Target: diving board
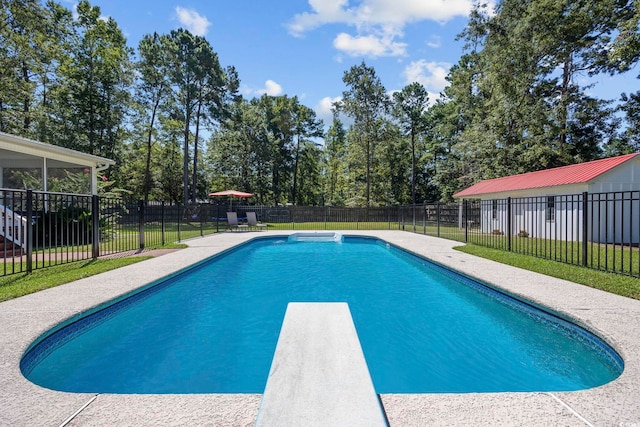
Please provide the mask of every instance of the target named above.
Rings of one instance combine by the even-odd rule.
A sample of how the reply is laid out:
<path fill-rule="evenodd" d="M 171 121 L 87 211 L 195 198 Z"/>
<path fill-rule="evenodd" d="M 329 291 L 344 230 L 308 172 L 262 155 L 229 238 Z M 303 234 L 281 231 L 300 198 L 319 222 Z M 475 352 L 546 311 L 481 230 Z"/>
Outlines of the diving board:
<path fill-rule="evenodd" d="M 386 426 L 387 422 L 372 382 L 347 303 L 289 303 L 286 312 L 255 426 L 269 426 Z"/>

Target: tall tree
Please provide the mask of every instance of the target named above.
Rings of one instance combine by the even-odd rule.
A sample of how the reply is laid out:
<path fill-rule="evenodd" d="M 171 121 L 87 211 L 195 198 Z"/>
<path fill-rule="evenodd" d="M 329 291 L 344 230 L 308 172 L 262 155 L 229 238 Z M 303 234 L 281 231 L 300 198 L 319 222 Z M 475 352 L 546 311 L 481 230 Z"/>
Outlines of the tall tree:
<path fill-rule="evenodd" d="M 192 176 L 192 185 L 191 200 L 195 204 L 198 196 L 198 158 L 199 152 L 200 130 L 201 124 L 220 120 L 222 116 L 226 75 L 219 63 L 217 55 L 206 40 L 207 39 L 196 37 L 197 45 L 195 53 L 196 59 L 195 85 L 196 89 L 195 122 L 195 127 Z"/>
<path fill-rule="evenodd" d="M 0 18 L 3 23 L 0 27 L 0 84 L 0 131 L 17 133 L 28 137 L 30 132 L 31 112 L 35 89 L 31 80 L 34 69 L 38 67 L 40 61 L 36 53 L 38 48 L 35 38 L 44 32 L 41 26 L 43 10 L 39 2 L 34 0 L 23 2 L 11 1 L 2 3 L 0 10 Z"/>
<path fill-rule="evenodd" d="M 217 56 L 206 39 L 200 36 L 196 36 L 184 29 L 172 30 L 163 40 L 169 60 L 171 70 L 169 75 L 172 86 L 177 109 L 183 123 L 183 203 L 187 204 L 191 194 L 191 201 L 195 202 L 197 198 L 198 157 L 199 153 L 200 129 L 201 123 L 219 119 L 225 97 L 225 74 L 220 65 Z M 195 134 L 193 138 L 193 159 L 191 193 L 189 189 L 190 143 L 192 126 L 195 126 Z"/>
<path fill-rule="evenodd" d="M 299 103 L 297 97 L 293 97 L 293 101 L 291 114 L 293 115 L 295 139 L 295 146 L 293 156 L 293 179 L 291 201 L 296 204 L 302 203 L 298 196 L 298 183 L 300 158 L 305 157 L 307 161 L 307 166 L 316 169 L 318 166 L 312 166 L 310 162 L 316 158 L 312 153 L 316 153 L 316 145 L 310 141 L 310 138 L 318 138 L 323 136 L 323 122 L 316 118 L 316 114 L 314 110 Z M 311 150 L 311 153 L 306 153 L 306 149 Z M 307 169 L 306 172 L 311 172 Z"/>
<path fill-rule="evenodd" d="M 596 73 L 622 5 L 627 2 L 620 0 L 588 0 L 577 2 L 566 0 L 504 0 L 498 3 L 495 15 L 476 13 L 462 36 L 466 38 L 472 74 L 465 76 L 460 67 L 452 71 L 452 76 L 465 78 L 452 81 L 452 92 L 458 105 L 470 105 L 471 119 L 465 127 L 457 151 L 473 158 L 473 180 L 524 172 L 591 159 L 583 156 L 599 156 L 598 141 L 581 131 L 575 124 L 583 120 L 586 110 L 599 126 L 597 133 L 611 131 L 616 122 L 606 102 L 596 102 L 586 95 L 587 86 L 580 86 L 575 76 L 579 73 Z"/>
<path fill-rule="evenodd" d="M 416 141 L 426 126 L 426 111 L 429 99 L 426 89 L 417 81 L 406 86 L 399 92 L 395 92 L 393 96 L 395 104 L 394 112 L 400 121 L 403 129 L 410 136 L 411 156 L 411 200 L 414 205 L 416 202 Z"/>
<path fill-rule="evenodd" d="M 131 51 L 126 45 L 126 40 L 116 22 L 110 18 L 105 20 L 101 15 L 100 8 L 91 6 L 88 1 L 84 0 L 77 5 L 77 24 L 79 31 L 76 38 L 71 45 L 71 54 L 61 66 L 61 79 L 56 91 L 56 101 L 58 105 L 58 141 L 64 146 L 92 154 L 116 159 L 122 141 L 124 119 L 129 105 L 129 90 L 131 83 L 131 64 L 129 58 Z"/>
<path fill-rule="evenodd" d="M 160 144 L 160 155 L 157 167 L 158 179 L 160 186 L 159 191 L 161 200 L 166 200 L 179 205 L 182 201 L 182 194 L 181 181 L 182 177 L 181 168 L 182 157 L 180 151 L 180 138 L 183 131 L 182 123 L 177 119 L 160 117 L 161 125 L 158 137 Z"/>
<path fill-rule="evenodd" d="M 170 72 L 170 80 L 172 84 L 177 110 L 176 115 L 182 118 L 183 132 L 182 138 L 183 142 L 183 203 L 188 205 L 189 197 L 189 166 L 190 158 L 189 154 L 191 125 L 197 102 L 198 91 L 196 83 L 197 63 L 196 56 L 197 42 L 196 37 L 183 28 L 177 30 L 173 30 L 164 38 L 163 43 L 166 47 L 166 51 L 169 56 Z"/>
<path fill-rule="evenodd" d="M 40 1 L 34 0 L 17 1 L 7 0 L 0 3 L 0 51 L 0 131 L 12 133 L 47 142 L 52 141 L 49 120 L 52 113 L 50 106 L 50 88 L 57 78 L 58 68 L 62 59 L 67 55 L 68 41 L 74 29 L 70 12 L 58 4 L 50 1 L 43 7 Z"/>
<path fill-rule="evenodd" d="M 375 167 L 377 179 L 373 182 L 372 191 L 373 200 L 379 203 L 383 203 L 388 206 L 391 205 L 406 204 L 411 202 L 410 188 L 407 184 L 411 179 L 411 157 L 407 155 L 410 149 L 408 138 L 404 137 L 400 126 L 389 119 L 381 120 L 380 138 L 386 142 L 381 145 L 376 157 L 379 159 L 378 163 Z"/>
<path fill-rule="evenodd" d="M 344 183 L 347 174 L 345 156 L 346 158 L 346 132 L 343 125 L 338 116 L 337 110 L 333 109 L 333 122 L 327 133 L 325 140 L 325 174 L 326 178 L 325 185 L 325 203 L 332 206 L 343 205 L 345 201 L 345 192 Z"/>
<path fill-rule="evenodd" d="M 152 155 L 157 119 L 163 104 L 170 95 L 170 84 L 168 78 L 169 71 L 168 66 L 168 59 L 165 53 L 161 37 L 155 32 L 153 35 L 145 35 L 139 44 L 138 51 L 140 59 L 137 64 L 139 76 L 136 89 L 136 99 L 141 108 L 144 119 L 144 131 L 146 142 L 146 148 L 143 179 L 143 194 L 145 205 L 148 201 L 152 186 L 151 169 Z"/>
<path fill-rule="evenodd" d="M 373 67 L 368 67 L 363 61 L 360 65 L 351 67 L 343 76 L 343 81 L 349 88 L 343 92 L 343 97 L 339 109 L 354 120 L 353 130 L 357 133 L 352 140 L 363 148 L 365 160 L 365 204 L 369 207 L 371 199 L 372 167 L 374 160 L 375 149 L 379 139 L 377 131 L 380 127 L 380 119 L 389 112 L 391 103 L 382 84 Z"/>

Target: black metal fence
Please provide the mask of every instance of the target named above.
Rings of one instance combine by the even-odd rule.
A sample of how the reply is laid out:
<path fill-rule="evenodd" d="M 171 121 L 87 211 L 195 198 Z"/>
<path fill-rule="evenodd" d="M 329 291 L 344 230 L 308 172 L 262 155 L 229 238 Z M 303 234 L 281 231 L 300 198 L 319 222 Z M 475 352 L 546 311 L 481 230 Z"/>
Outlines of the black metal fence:
<path fill-rule="evenodd" d="M 401 221 L 402 229 L 498 249 L 640 278 L 640 191 L 628 191 L 626 192 L 592 193 L 484 200 L 465 200 L 455 204 L 430 204 L 404 207 Z"/>
<path fill-rule="evenodd" d="M 164 203 L 126 203 L 121 200 L 97 196 L 0 189 L 0 275 L 7 275 L 60 264 L 161 246 L 227 229 L 226 212 L 231 208 L 242 221 L 250 210 L 272 230 L 402 230 L 465 242 L 617 273 L 640 277 L 640 191 L 484 200 L 466 200 L 459 203 L 434 203 L 408 206 L 374 207 L 231 206 L 204 203 L 185 206 L 168 205 Z"/>
<path fill-rule="evenodd" d="M 403 207 L 347 207 L 317 206 L 313 207 L 303 206 L 240 206 L 234 208 L 240 218 L 246 217 L 246 211 L 255 211 L 258 221 L 269 224 L 269 229 L 306 230 L 357 230 L 398 229 L 399 225 L 400 213 Z"/>
<path fill-rule="evenodd" d="M 591 268 L 640 277 L 640 258 L 639 254 L 640 232 L 640 191 L 628 191 L 626 192 L 594 193 L 486 200 L 474 200 L 464 201 L 460 208 L 461 226 L 465 227 L 466 242 Z"/>
<path fill-rule="evenodd" d="M 87 195 L 0 189 L 0 276 L 4 276 L 67 263 L 152 248 L 218 231 L 227 221 L 220 216 L 225 212 L 224 207 L 214 205 L 170 206 L 163 203 L 145 206 L 140 202 L 130 204 L 120 199 Z"/>

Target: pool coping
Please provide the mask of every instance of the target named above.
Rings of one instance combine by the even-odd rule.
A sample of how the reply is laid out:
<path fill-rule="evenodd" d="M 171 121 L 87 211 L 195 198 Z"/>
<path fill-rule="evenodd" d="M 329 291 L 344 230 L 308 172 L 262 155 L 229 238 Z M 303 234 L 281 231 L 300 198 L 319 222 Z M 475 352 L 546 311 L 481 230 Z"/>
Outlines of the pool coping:
<path fill-rule="evenodd" d="M 344 234 L 373 236 L 452 268 L 515 296 L 548 308 L 554 313 L 570 319 L 598 335 L 614 347 L 624 359 L 626 369 L 618 379 L 599 387 L 575 392 L 430 394 L 384 394 L 380 396 L 390 424 L 407 426 L 488 424 L 495 425 L 640 425 L 640 407 L 637 403 L 640 387 L 640 302 L 573 283 L 493 262 L 454 250 L 460 243 L 403 231 L 340 231 Z M 0 406 L 0 425 L 60 425 L 67 421 L 69 425 L 184 425 L 254 425 L 261 398 L 261 394 L 133 395 L 67 393 L 50 390 L 35 385 L 24 378 L 19 371 L 20 358 L 33 340 L 60 322 L 225 250 L 254 238 L 290 234 L 296 231 L 262 231 L 258 232 L 226 232 L 188 241 L 188 248 L 115 270 L 12 300 L 0 303 Z"/>

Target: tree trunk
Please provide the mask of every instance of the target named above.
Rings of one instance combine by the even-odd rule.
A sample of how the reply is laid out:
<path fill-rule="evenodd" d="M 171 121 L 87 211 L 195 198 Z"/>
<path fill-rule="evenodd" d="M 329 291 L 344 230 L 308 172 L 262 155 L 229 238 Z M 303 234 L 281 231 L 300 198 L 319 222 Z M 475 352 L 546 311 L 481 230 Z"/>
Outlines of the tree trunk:
<path fill-rule="evenodd" d="M 29 128 L 31 124 L 30 116 L 29 112 L 30 108 L 30 102 L 29 98 L 26 94 L 23 103 L 23 129 L 28 135 Z M 22 71 L 24 80 L 27 85 L 29 84 L 29 76 L 28 69 L 25 63 L 23 61 Z"/>
<path fill-rule="evenodd" d="M 299 161 L 300 139 L 300 135 L 298 135 L 297 138 L 297 143 L 295 152 L 295 156 L 293 172 L 293 179 L 292 198 L 292 202 L 297 205 L 297 187 L 298 165 Z"/>
<path fill-rule="evenodd" d="M 188 151 L 189 132 L 190 114 L 188 110 L 185 117 L 184 139 L 183 154 L 183 202 L 186 207 L 189 201 L 189 170 L 188 172 L 189 164 L 189 149 Z"/>
<path fill-rule="evenodd" d="M 568 145 L 567 147 L 568 135 L 568 123 L 569 93 L 571 81 L 573 64 L 572 53 L 569 53 L 565 59 L 563 67 L 562 84 L 560 97 L 561 101 L 559 116 L 560 128 L 560 149 L 562 153 L 567 153 Z"/>
<path fill-rule="evenodd" d="M 196 115 L 196 125 L 194 147 L 193 169 L 192 186 L 192 191 L 191 189 L 192 197 L 192 201 L 195 205 L 197 198 L 197 173 L 198 151 L 199 129 L 202 102 L 199 100 Z"/>
<path fill-rule="evenodd" d="M 152 110 L 152 114 L 148 130 L 147 145 L 147 149 L 145 166 L 144 185 L 144 202 L 146 206 L 148 203 L 149 196 L 151 185 L 151 162 L 152 140 L 152 136 L 158 104 L 158 100 L 154 105 Z"/>
<path fill-rule="evenodd" d="M 412 126 L 411 131 L 411 138 L 412 160 L 412 175 L 411 184 L 412 204 L 414 205 L 416 204 L 415 187 L 416 169 L 415 146 L 415 126 Z"/>
<path fill-rule="evenodd" d="M 371 164 L 371 145 L 370 138 L 367 134 L 366 139 L 366 206 L 369 207 L 370 203 L 370 188 L 371 182 L 370 178 Z"/>

